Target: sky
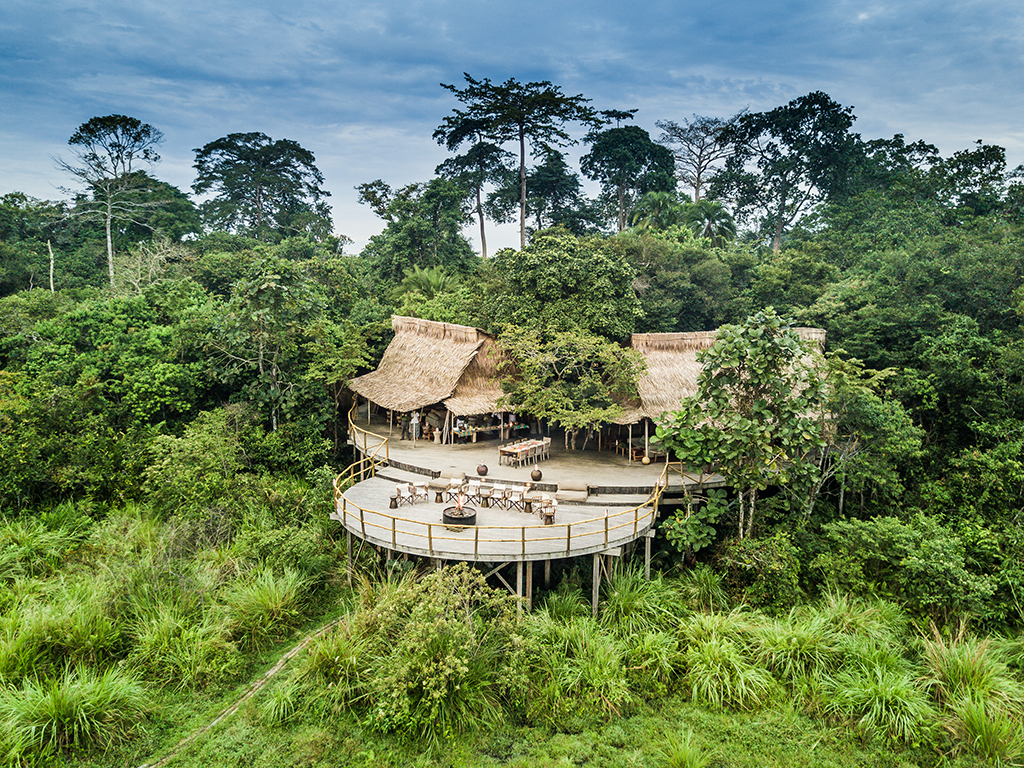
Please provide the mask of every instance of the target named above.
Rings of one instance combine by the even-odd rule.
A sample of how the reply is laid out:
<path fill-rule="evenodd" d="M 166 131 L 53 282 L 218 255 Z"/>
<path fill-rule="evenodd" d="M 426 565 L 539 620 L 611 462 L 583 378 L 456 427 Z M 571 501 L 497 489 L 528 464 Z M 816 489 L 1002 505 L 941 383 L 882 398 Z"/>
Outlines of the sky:
<path fill-rule="evenodd" d="M 907 0 L 872 2 L 778 0 L 666 1 L 411 0 L 355 3 L 348 0 L 179 0 L 115 2 L 96 0 L 4 0 L 0 16 L 0 195 L 14 190 L 48 201 L 65 197 L 60 188 L 73 183 L 55 165 L 54 157 L 73 159 L 66 141 L 78 126 L 95 116 L 124 113 L 157 127 L 166 136 L 153 175 L 188 192 L 194 179 L 194 150 L 229 133 L 261 131 L 275 139 L 291 139 L 313 152 L 328 189 L 337 233 L 352 237 L 355 254 L 384 223 L 357 201 L 356 184 L 380 178 L 394 187 L 426 180 L 448 155 L 430 136 L 458 103 L 440 83 L 463 84 L 463 73 L 492 80 L 551 81 L 569 95 L 583 94 L 596 109 L 638 109 L 636 123 L 658 137 L 657 120 L 683 121 L 695 115 L 728 117 L 743 109 L 766 111 L 812 91 L 823 91 L 856 114 L 854 130 L 867 139 L 904 134 L 909 142 L 923 138 L 947 156 L 980 140 L 1006 147 L 1009 168 L 1024 163 L 1024 4 L 1017 0 Z M 517 229 L 491 226 L 487 247 L 518 246 Z M 465 234 L 477 245 L 472 225 Z"/>

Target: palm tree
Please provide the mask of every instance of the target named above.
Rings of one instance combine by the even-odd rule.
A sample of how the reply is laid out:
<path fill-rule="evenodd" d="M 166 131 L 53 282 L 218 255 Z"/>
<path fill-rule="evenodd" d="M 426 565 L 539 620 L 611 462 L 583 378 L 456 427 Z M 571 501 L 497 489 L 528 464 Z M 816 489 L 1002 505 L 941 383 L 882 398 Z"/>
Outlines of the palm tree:
<path fill-rule="evenodd" d="M 721 247 L 736 236 L 736 225 L 732 217 L 720 202 L 702 199 L 694 203 L 687 205 L 684 214 L 684 222 L 696 235 L 710 239 L 713 245 Z"/>
<path fill-rule="evenodd" d="M 404 271 L 405 276 L 398 290 L 399 295 L 414 292 L 420 292 L 425 298 L 430 299 L 441 293 L 454 289 L 458 284 L 458 277 L 447 273 L 443 267 L 437 266 L 425 269 L 417 265 Z"/>
<path fill-rule="evenodd" d="M 683 223 L 683 207 L 673 193 L 665 191 L 647 192 L 636 204 L 631 219 L 632 225 L 638 229 L 650 229 L 663 230 L 675 225 Z"/>

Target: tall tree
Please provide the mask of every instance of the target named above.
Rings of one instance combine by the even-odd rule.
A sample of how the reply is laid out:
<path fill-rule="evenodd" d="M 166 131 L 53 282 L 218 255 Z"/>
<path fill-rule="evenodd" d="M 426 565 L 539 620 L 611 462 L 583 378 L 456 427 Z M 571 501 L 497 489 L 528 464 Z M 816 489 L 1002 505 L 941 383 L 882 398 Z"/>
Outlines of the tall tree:
<path fill-rule="evenodd" d="M 529 191 L 526 203 L 527 218 L 535 222 L 534 231 L 539 231 L 548 227 L 561 226 L 578 236 L 595 232 L 600 228 L 600 213 L 595 205 L 584 196 L 578 174 L 571 170 L 562 153 L 550 148 L 542 148 L 539 153 L 541 162 L 527 170 L 527 186 Z M 498 180 L 498 186 L 488 195 L 486 206 L 492 218 L 500 222 L 514 221 L 519 205 L 520 184 L 516 172 L 508 170 Z"/>
<path fill-rule="evenodd" d="M 581 158 L 581 168 L 588 178 L 602 183 L 605 193 L 615 200 L 618 232 L 624 230 L 636 201 L 647 192 L 673 192 L 675 187 L 674 171 L 674 159 L 670 150 L 652 141 L 648 132 L 638 126 L 624 126 L 590 133 L 587 138 L 592 150 Z"/>
<path fill-rule="evenodd" d="M 486 259 L 487 253 L 483 196 L 483 186 L 489 182 L 499 181 L 507 170 L 507 159 L 511 154 L 487 139 L 483 123 L 478 119 L 460 118 L 453 115 L 445 118 L 445 122 L 433 133 L 434 139 L 453 152 L 466 143 L 472 144 L 465 153 L 447 160 L 435 168 L 435 173 L 454 180 L 471 190 L 475 197 L 475 210 L 480 229 L 481 257 Z"/>
<path fill-rule="evenodd" d="M 525 249 L 527 196 L 526 149 L 528 141 L 532 146 L 565 146 L 574 143 L 563 127 L 568 122 L 580 122 L 597 128 L 602 121 L 597 112 L 587 105 L 590 100 L 580 95 L 565 96 L 559 88 L 548 81 L 521 83 L 511 78 L 500 85 L 495 85 L 487 78 L 477 80 L 464 73 L 467 86 L 461 89 L 456 86 L 442 83 L 442 87 L 452 92 L 458 100 L 467 106 L 466 110 L 455 109 L 446 120 L 446 125 L 453 125 L 461 121 L 473 121 L 479 125 L 481 131 L 498 143 L 517 141 L 519 150 L 520 209 L 520 247 Z"/>
<path fill-rule="evenodd" d="M 693 202 L 701 200 L 701 193 L 712 173 L 726 161 L 732 151 L 732 146 L 725 135 L 724 130 L 738 119 L 739 115 L 726 120 L 714 117 L 693 115 L 692 119 L 684 120 L 682 124 L 671 121 L 660 120 L 655 123 L 663 132 L 657 141 L 670 149 L 675 157 L 677 179 L 693 189 Z"/>
<path fill-rule="evenodd" d="M 824 446 L 824 434 L 820 423 L 825 393 L 820 364 L 813 363 L 817 350 L 801 339 L 795 329 L 770 308 L 749 318 L 745 324 L 721 326 L 712 347 L 697 354 L 703 368 L 697 379 L 697 393 L 683 400 L 681 410 L 671 414 L 657 429 L 657 438 L 684 462 L 697 466 L 713 463 L 739 495 L 738 538 L 746 538 L 753 532 L 757 492 L 771 485 L 795 484 L 809 489 L 819 469 L 811 454 Z"/>
<path fill-rule="evenodd" d="M 454 273 L 463 273 L 469 270 L 474 259 L 473 253 L 461 231 L 467 220 L 465 189 L 449 179 L 435 178 L 428 182 L 411 184 L 394 190 L 381 179 L 358 185 L 359 202 L 370 206 L 387 224 L 383 232 L 371 238 L 362 255 L 373 259 L 375 271 L 381 278 L 394 284 L 400 283 L 407 269 L 417 266 L 424 268 L 442 266 Z"/>
<path fill-rule="evenodd" d="M 201 208 L 207 227 L 223 228 L 260 239 L 275 239 L 297 234 L 308 234 L 321 240 L 331 234 L 330 207 L 322 200 L 331 194 L 322 188 L 324 178 L 316 166 L 314 154 L 293 141 L 285 139 L 275 140 L 260 132 L 230 134 L 195 150 L 197 177 L 192 186 L 196 194 L 215 193 Z"/>
<path fill-rule="evenodd" d="M 733 218 L 720 202 L 703 199 L 687 206 L 682 214 L 685 222 L 698 236 L 707 238 L 715 245 L 721 247 L 736 236 L 736 226 Z"/>
<path fill-rule="evenodd" d="M 713 178 L 712 187 L 716 194 L 733 202 L 737 217 L 756 220 L 763 233 L 770 235 L 773 252 L 779 252 L 784 230 L 817 203 L 844 194 L 863 153 L 863 145 L 858 136 L 850 132 L 854 119 L 852 108 L 840 105 L 823 92 L 814 92 L 767 112 L 742 114 L 723 133 L 735 148 L 724 166 Z"/>
<path fill-rule="evenodd" d="M 155 148 L 164 140 L 162 132 L 150 125 L 128 116 L 115 114 L 90 119 L 79 127 L 67 141 L 76 155 L 77 165 L 56 157 L 57 166 L 85 185 L 92 199 L 77 208 L 76 214 L 84 218 L 103 221 L 105 229 L 108 269 L 110 284 L 114 284 L 114 251 L 112 225 L 114 221 L 125 221 L 141 224 L 139 212 L 160 206 L 161 200 L 139 200 L 139 193 L 147 189 L 152 180 L 148 175 L 136 173 L 138 163 L 156 164 L 160 158 Z"/>

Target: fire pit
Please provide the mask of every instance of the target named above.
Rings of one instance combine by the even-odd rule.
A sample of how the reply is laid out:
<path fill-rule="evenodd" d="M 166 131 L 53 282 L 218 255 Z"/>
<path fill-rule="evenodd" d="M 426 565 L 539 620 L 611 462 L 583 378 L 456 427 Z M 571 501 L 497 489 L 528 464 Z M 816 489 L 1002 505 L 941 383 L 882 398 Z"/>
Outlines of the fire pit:
<path fill-rule="evenodd" d="M 443 522 L 446 526 L 467 526 L 476 524 L 476 508 L 467 506 L 452 506 L 444 509 L 442 518 Z"/>

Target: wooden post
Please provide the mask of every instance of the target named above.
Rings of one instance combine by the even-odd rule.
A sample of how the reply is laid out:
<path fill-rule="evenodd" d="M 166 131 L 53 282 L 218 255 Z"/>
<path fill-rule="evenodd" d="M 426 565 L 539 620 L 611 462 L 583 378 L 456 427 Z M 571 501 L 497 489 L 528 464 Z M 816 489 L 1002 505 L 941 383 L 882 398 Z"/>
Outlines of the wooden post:
<path fill-rule="evenodd" d="M 598 612 L 598 604 L 601 576 L 600 567 L 601 569 L 600 554 L 593 554 L 592 579 L 592 617 L 596 619 Z"/>
<path fill-rule="evenodd" d="M 649 446 L 649 421 L 645 418 L 644 424 L 645 428 L 645 456 L 649 456 L 650 451 Z"/>
<path fill-rule="evenodd" d="M 352 586 L 352 535 L 350 531 L 346 530 L 346 554 L 347 574 L 348 584 L 351 589 Z"/>
<path fill-rule="evenodd" d="M 645 535 L 645 580 L 650 582 L 651 576 L 651 555 L 652 543 L 651 531 L 648 531 Z"/>
<path fill-rule="evenodd" d="M 518 602 L 518 609 L 521 613 L 523 609 L 523 590 L 524 564 L 522 560 L 517 561 L 516 584 L 516 591 L 517 595 L 520 599 Z"/>
<path fill-rule="evenodd" d="M 532 585 L 533 561 L 526 561 L 525 565 L 526 569 L 526 611 L 532 611 Z"/>
<path fill-rule="evenodd" d="M 632 423 L 630 423 L 629 428 L 628 449 L 629 461 L 632 462 Z"/>
<path fill-rule="evenodd" d="M 545 589 L 549 589 L 550 587 L 551 562 L 550 559 L 544 559 L 544 583 Z"/>

